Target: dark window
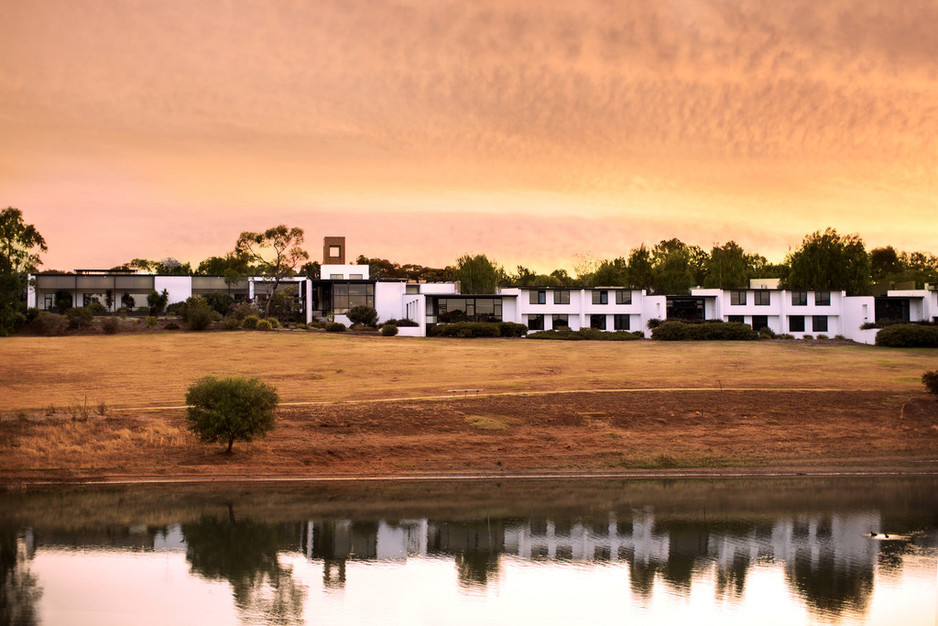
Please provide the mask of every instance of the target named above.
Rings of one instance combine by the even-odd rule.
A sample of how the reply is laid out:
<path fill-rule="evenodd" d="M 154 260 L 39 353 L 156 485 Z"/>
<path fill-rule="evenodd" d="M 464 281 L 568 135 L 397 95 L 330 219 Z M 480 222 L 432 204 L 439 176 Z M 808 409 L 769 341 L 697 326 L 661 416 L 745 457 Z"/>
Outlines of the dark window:
<path fill-rule="evenodd" d="M 333 313 L 338 314 L 343 314 L 353 307 L 362 305 L 367 306 L 374 307 L 374 284 L 370 283 L 336 283 L 332 285 L 332 305 Z"/>
<path fill-rule="evenodd" d="M 770 292 L 767 290 L 758 290 L 754 292 L 754 304 L 757 306 L 766 306 L 770 305 Z"/>
<path fill-rule="evenodd" d="M 602 330 L 606 330 L 606 315 L 602 314 L 591 314 L 590 317 L 590 327 L 595 329 Z"/>
<path fill-rule="evenodd" d="M 464 321 L 502 321 L 502 303 L 501 298 L 480 298 L 455 296 L 453 297 L 443 297 L 436 300 L 436 310 L 439 323 L 450 323 Z"/>
<path fill-rule="evenodd" d="M 558 290 L 554 292 L 554 304 L 570 304 L 570 290 Z"/>
<path fill-rule="evenodd" d="M 405 286 L 405 294 L 410 295 L 420 294 L 419 285 L 414 284 L 414 285 L 409 284 Z"/>
<path fill-rule="evenodd" d="M 632 303 L 632 294 L 630 290 L 616 290 L 616 304 L 623 304 L 628 305 Z"/>
<path fill-rule="evenodd" d="M 792 306 L 807 306 L 807 291 L 792 291 L 791 294 L 791 302 Z"/>
<path fill-rule="evenodd" d="M 819 291 L 815 293 L 815 305 L 820 306 L 830 306 L 830 291 Z"/>
<path fill-rule="evenodd" d="M 744 291 L 732 291 L 730 295 L 730 301 L 731 305 L 745 305 L 747 301 L 747 293 Z"/>
<path fill-rule="evenodd" d="M 603 290 L 599 291 L 592 291 L 592 304 L 608 304 L 608 291 Z"/>
<path fill-rule="evenodd" d="M 539 290 L 537 291 L 531 291 L 529 294 L 529 304 L 546 304 L 546 290 Z"/>
<path fill-rule="evenodd" d="M 789 332 L 804 332 L 805 328 L 805 320 L 804 316 L 789 316 Z"/>
<path fill-rule="evenodd" d="M 827 316 L 813 316 L 812 325 L 812 330 L 815 332 L 828 332 L 828 320 Z"/>
<path fill-rule="evenodd" d="M 341 274 L 330 274 L 330 279 L 335 280 L 339 280 L 344 278 L 345 277 Z"/>
<path fill-rule="evenodd" d="M 538 314 L 536 315 L 528 315 L 528 321 L 527 325 L 530 330 L 538 330 L 536 331 L 544 330 L 544 314 Z"/>
<path fill-rule="evenodd" d="M 625 331 L 630 330 L 630 315 L 626 314 L 614 314 L 614 330 L 623 330 Z"/>
<path fill-rule="evenodd" d="M 552 328 L 556 329 L 560 327 L 565 327 L 569 328 L 568 315 L 564 314 L 555 314 L 552 318 Z"/>
<path fill-rule="evenodd" d="M 757 331 L 761 330 L 763 328 L 768 328 L 768 316 L 752 316 L 752 328 Z"/>
<path fill-rule="evenodd" d="M 731 315 L 729 316 L 728 317 L 728 322 L 735 323 L 744 323 L 744 316 L 738 315 Z"/>

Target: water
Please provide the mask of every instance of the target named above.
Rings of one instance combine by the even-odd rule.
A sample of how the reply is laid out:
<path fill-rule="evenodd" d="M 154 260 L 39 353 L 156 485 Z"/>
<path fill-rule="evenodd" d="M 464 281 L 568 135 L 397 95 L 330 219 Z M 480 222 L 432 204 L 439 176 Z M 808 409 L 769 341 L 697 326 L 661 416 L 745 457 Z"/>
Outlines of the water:
<path fill-rule="evenodd" d="M 638 481 L 536 481 L 408 483 L 52 489 L 0 495 L 0 624 L 294 624 L 434 624 L 825 623 L 934 624 L 938 615 L 938 477 L 909 478 Z"/>

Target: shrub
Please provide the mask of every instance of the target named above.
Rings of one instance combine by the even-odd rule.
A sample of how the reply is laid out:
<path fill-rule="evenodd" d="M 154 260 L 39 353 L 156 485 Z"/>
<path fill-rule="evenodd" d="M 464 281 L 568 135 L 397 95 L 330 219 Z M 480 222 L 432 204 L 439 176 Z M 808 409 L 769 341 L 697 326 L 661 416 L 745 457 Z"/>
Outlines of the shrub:
<path fill-rule="evenodd" d="M 117 309 L 117 314 L 121 317 L 127 317 L 131 310 L 127 307 L 122 306 Z"/>
<path fill-rule="evenodd" d="M 776 338 L 782 340 L 793 340 L 795 339 L 793 335 L 785 333 L 780 334 L 776 335 Z"/>
<path fill-rule="evenodd" d="M 223 322 L 223 328 L 226 330 L 237 330 L 241 328 L 241 323 L 236 319 L 232 317 L 226 317 Z"/>
<path fill-rule="evenodd" d="M 934 371 L 928 371 L 922 374 L 922 381 L 929 393 L 938 395 L 938 370 Z"/>
<path fill-rule="evenodd" d="M 400 319 L 390 319 L 385 321 L 384 324 L 397 326 L 398 328 L 407 327 L 417 327 L 420 325 L 418 323 L 410 319 L 406 318 Z"/>
<path fill-rule="evenodd" d="M 328 332 L 344 332 L 347 330 L 346 326 L 338 322 L 331 322 L 326 324 L 325 329 Z"/>
<path fill-rule="evenodd" d="M 392 324 L 386 324 L 381 327 L 381 332 L 382 336 L 393 336 L 397 335 L 399 331 L 397 326 Z"/>
<path fill-rule="evenodd" d="M 108 312 L 107 311 L 106 307 L 96 300 L 92 300 L 86 308 L 88 310 L 94 315 L 102 315 Z"/>
<path fill-rule="evenodd" d="M 119 317 L 110 316 L 112 317 L 107 317 L 102 320 L 101 325 L 103 332 L 110 335 L 118 333 L 119 329 Z"/>
<path fill-rule="evenodd" d="M 186 306 L 186 302 L 175 302 L 165 307 L 166 314 L 174 316 L 182 316 Z"/>
<path fill-rule="evenodd" d="M 938 327 L 913 324 L 895 324 L 879 330 L 876 336 L 876 345 L 891 347 L 938 347 Z"/>
<path fill-rule="evenodd" d="M 178 330 L 180 327 L 177 323 L 173 322 L 168 322 L 164 327 L 165 330 Z"/>
<path fill-rule="evenodd" d="M 268 331 L 272 330 L 272 325 L 270 319 L 262 319 L 257 322 L 255 328 L 260 331 Z"/>
<path fill-rule="evenodd" d="M 498 322 L 497 324 L 499 331 L 499 335 L 503 337 L 524 337 L 528 331 L 528 327 L 524 324 L 509 322 Z"/>
<path fill-rule="evenodd" d="M 270 298 L 268 313 L 268 319 L 275 318 L 280 322 L 285 323 L 301 321 L 304 317 L 304 313 L 300 306 L 300 301 L 298 295 L 298 290 L 296 286 L 290 285 L 276 291 Z"/>
<path fill-rule="evenodd" d="M 653 330 L 662 324 L 665 321 L 657 318 L 652 318 L 654 319 L 649 319 L 646 325 L 649 330 Z"/>
<path fill-rule="evenodd" d="M 650 319 L 648 326 L 652 331 L 652 339 L 666 341 L 681 341 L 690 339 L 690 333 L 689 326 L 681 322 L 673 321 L 668 321 L 662 322 L 655 326 L 652 326 Z"/>
<path fill-rule="evenodd" d="M 307 324 L 303 322 L 301 322 L 296 325 L 296 328 L 300 330 L 304 330 L 307 329 Z"/>
<path fill-rule="evenodd" d="M 465 338 L 488 337 L 499 337 L 501 333 L 497 322 L 455 322 L 451 323 L 438 324 L 428 329 L 428 336 L 456 337 Z"/>
<path fill-rule="evenodd" d="M 145 319 L 147 326 L 152 328 L 153 327 L 157 326 L 158 321 L 156 316 L 148 315 Z"/>
<path fill-rule="evenodd" d="M 190 386 L 186 395 L 188 429 L 204 443 L 227 442 L 226 454 L 230 454 L 235 440 L 250 442 L 256 437 L 262 437 L 275 427 L 275 412 L 279 399 L 275 388 L 254 378 L 248 379 L 237 377 L 221 379 L 206 376 Z"/>
<path fill-rule="evenodd" d="M 63 315 L 40 310 L 32 324 L 34 331 L 45 336 L 57 336 L 65 334 L 69 326 L 69 320 Z"/>
<path fill-rule="evenodd" d="M 776 333 L 772 329 L 768 327 L 763 327 L 759 329 L 758 333 L 761 338 L 771 339 L 776 337 Z"/>
<path fill-rule="evenodd" d="M 759 334 L 746 324 L 737 322 L 710 321 L 700 324 L 689 324 L 677 321 L 665 321 L 652 330 L 652 338 L 657 340 L 672 341 L 695 340 L 721 340 L 725 341 L 754 340 L 759 338 Z"/>
<path fill-rule="evenodd" d="M 258 322 L 260 321 L 258 315 L 248 315 L 242 320 L 241 324 L 241 328 L 248 329 L 256 329 Z"/>
<path fill-rule="evenodd" d="M 158 315 L 164 311 L 167 307 L 168 299 L 168 293 L 165 288 L 161 293 L 153 290 L 147 295 L 147 302 L 149 309 L 151 315 Z"/>
<path fill-rule="evenodd" d="M 206 329 L 216 319 L 215 312 L 208 303 L 206 299 L 199 296 L 194 296 L 187 299 L 183 311 L 183 319 L 188 325 L 190 329 L 197 331 Z"/>
<path fill-rule="evenodd" d="M 210 307 L 221 315 L 224 316 L 228 314 L 230 309 L 233 304 L 233 298 L 226 293 L 220 292 L 210 292 L 204 296 L 204 298 Z"/>
<path fill-rule="evenodd" d="M 821 341 L 825 341 L 829 339 L 829 337 L 825 334 L 818 334 L 816 337 L 817 340 Z"/>
<path fill-rule="evenodd" d="M 259 312 L 255 305 L 249 302 L 240 302 L 230 307 L 230 314 L 237 320 L 241 321 L 250 316 L 258 317 Z"/>
<path fill-rule="evenodd" d="M 272 329 L 279 329 L 282 327 L 281 323 L 276 319 L 278 318 L 268 318 L 267 322 L 269 322 Z"/>
<path fill-rule="evenodd" d="M 327 325 L 327 322 L 320 320 L 314 320 L 307 325 L 307 328 L 314 329 L 325 329 Z"/>
<path fill-rule="evenodd" d="M 370 327 L 377 327 L 378 315 L 374 307 L 363 305 L 359 305 L 348 309 L 347 316 L 353 325 L 362 325 Z"/>
<path fill-rule="evenodd" d="M 86 307 L 71 308 L 66 312 L 66 316 L 68 319 L 69 328 L 74 329 L 82 329 L 89 328 L 93 323 L 93 313 Z"/>
<path fill-rule="evenodd" d="M 353 331 L 373 331 L 375 328 L 364 324 L 353 324 L 348 328 Z"/>
<path fill-rule="evenodd" d="M 591 328 L 585 328 L 575 331 L 565 328 L 555 330 L 539 331 L 532 333 L 528 333 L 527 338 L 532 339 L 565 340 L 569 340 L 573 341 L 582 340 L 617 341 L 629 341 L 643 338 L 642 333 L 638 332 L 621 331 L 607 332 Z"/>
<path fill-rule="evenodd" d="M 802 340 L 805 341 L 813 341 L 814 339 L 815 338 L 811 335 L 806 334 L 802 336 Z"/>

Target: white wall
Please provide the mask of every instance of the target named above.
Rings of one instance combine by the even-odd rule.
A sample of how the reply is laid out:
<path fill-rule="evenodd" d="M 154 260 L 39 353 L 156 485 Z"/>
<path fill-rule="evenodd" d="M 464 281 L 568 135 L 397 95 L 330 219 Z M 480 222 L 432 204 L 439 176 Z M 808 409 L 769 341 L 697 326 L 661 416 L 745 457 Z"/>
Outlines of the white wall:
<path fill-rule="evenodd" d="M 164 276 L 158 275 L 154 277 L 154 288 L 159 294 L 165 289 L 168 294 L 168 300 L 167 304 L 172 304 L 178 302 L 183 302 L 192 296 L 192 284 L 191 277 L 187 276 Z"/>
<path fill-rule="evenodd" d="M 403 301 L 406 288 L 406 284 L 402 282 L 382 282 L 378 281 L 375 286 L 375 308 L 378 313 L 379 322 L 391 319 L 399 319 L 405 317 Z"/>
<path fill-rule="evenodd" d="M 349 280 L 351 275 L 360 275 L 362 280 L 368 280 L 370 275 L 370 267 L 366 265 L 343 264 L 345 265 L 330 264 L 328 265 L 321 265 L 320 270 L 320 277 L 325 280 L 332 279 L 335 275 L 342 279 Z"/>

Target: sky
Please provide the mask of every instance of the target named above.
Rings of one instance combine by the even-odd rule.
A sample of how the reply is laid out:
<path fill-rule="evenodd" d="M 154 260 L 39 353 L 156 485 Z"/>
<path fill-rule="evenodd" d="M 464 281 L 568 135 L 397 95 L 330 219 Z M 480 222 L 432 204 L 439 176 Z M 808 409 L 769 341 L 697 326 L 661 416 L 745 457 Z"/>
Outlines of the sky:
<path fill-rule="evenodd" d="M 938 253 L 938 4 L 932 0 L 654 0 L 582 0 L 554 3 L 530 0 L 42 0 L 0 0 L 0 207 L 17 206 L 47 240 L 44 269 L 108 268 L 136 257 L 196 262 L 232 250 L 239 233 L 280 224 L 302 227 L 312 259 L 320 259 L 322 236 L 345 235 L 349 254 L 434 266 L 450 265 L 462 253 L 483 254 L 512 270 L 518 263 L 539 271 L 574 267 L 579 257 L 614 258 L 637 246 L 675 237 L 708 249 L 730 239 L 777 262 L 807 234 L 827 227 L 861 235 L 869 248 L 886 245 Z"/>

